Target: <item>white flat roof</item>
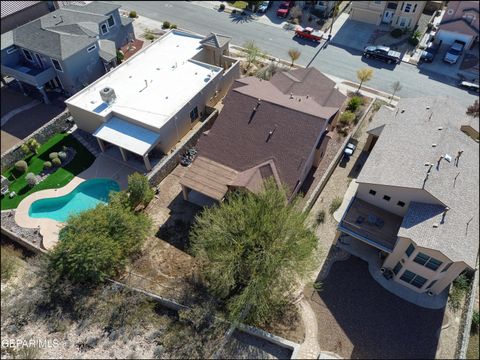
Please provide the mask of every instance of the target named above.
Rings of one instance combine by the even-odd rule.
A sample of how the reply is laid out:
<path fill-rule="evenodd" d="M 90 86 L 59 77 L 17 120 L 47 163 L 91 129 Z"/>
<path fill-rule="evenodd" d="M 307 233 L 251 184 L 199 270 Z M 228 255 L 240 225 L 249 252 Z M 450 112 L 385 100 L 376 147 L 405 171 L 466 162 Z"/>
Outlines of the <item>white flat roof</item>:
<path fill-rule="evenodd" d="M 142 156 L 144 156 L 157 141 L 160 136 L 160 134 L 142 127 L 115 117 L 111 117 L 108 121 L 100 126 L 93 135 L 112 144 L 119 146 L 127 150 Z"/>
<path fill-rule="evenodd" d="M 194 35 L 174 30 L 170 32 L 146 48 L 140 51 L 118 67 L 109 72 L 101 78 L 66 101 L 67 103 L 98 114 L 105 117 L 112 112 L 131 118 L 154 128 L 159 129 L 212 80 L 222 72 L 222 68 L 190 59 L 203 50 L 200 41 L 204 38 Z M 108 108 L 100 96 L 100 90 L 106 87 L 114 88 L 116 99 Z"/>

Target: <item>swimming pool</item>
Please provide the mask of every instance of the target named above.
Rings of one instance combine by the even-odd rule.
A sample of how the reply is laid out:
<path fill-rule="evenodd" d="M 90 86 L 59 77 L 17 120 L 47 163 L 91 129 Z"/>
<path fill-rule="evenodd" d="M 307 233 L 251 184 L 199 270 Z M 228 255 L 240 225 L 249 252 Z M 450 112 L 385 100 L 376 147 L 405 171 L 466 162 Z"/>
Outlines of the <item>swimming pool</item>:
<path fill-rule="evenodd" d="M 81 212 L 95 207 L 99 204 L 104 204 L 108 202 L 108 196 L 111 191 L 119 191 L 120 187 L 116 181 L 110 179 L 99 178 L 84 181 L 69 193 L 60 197 L 39 199 L 33 202 L 30 207 L 28 213 L 31 218 L 49 218 L 61 222 L 65 222 L 71 214 L 77 214 Z"/>

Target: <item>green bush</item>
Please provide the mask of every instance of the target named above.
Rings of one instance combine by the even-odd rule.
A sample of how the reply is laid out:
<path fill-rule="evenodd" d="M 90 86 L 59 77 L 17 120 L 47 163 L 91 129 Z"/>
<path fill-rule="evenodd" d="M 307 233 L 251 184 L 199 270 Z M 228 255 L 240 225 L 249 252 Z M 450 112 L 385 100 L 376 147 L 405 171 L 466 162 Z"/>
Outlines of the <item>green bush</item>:
<path fill-rule="evenodd" d="M 49 154 L 49 159 L 52 160 L 56 158 L 58 158 L 58 154 L 57 152 L 53 152 Z"/>
<path fill-rule="evenodd" d="M 155 37 L 154 35 L 150 33 L 147 33 L 144 35 L 145 39 L 149 40 L 153 40 L 152 41 L 156 38 Z"/>
<path fill-rule="evenodd" d="M 52 163 L 49 161 L 45 161 L 43 164 L 43 169 L 48 169 L 52 167 Z"/>
<path fill-rule="evenodd" d="M 226 10 L 225 9 L 225 5 L 222 3 L 221 5 L 220 3 L 219 9 L 222 11 Z"/>
<path fill-rule="evenodd" d="M 124 59 L 125 58 L 124 54 L 121 50 L 117 50 L 116 55 L 118 64 L 119 63 L 121 63 Z"/>
<path fill-rule="evenodd" d="M 317 224 L 322 224 L 324 223 L 326 214 L 324 210 L 320 210 L 317 215 L 316 221 L 317 219 Z"/>
<path fill-rule="evenodd" d="M 351 124 L 355 119 L 355 115 L 353 112 L 346 110 L 340 117 L 340 122 L 341 124 L 346 126 Z"/>
<path fill-rule="evenodd" d="M 353 97 L 352 97 L 348 103 L 347 108 L 348 111 L 355 112 L 362 104 L 363 106 L 363 100 L 361 97 L 355 96 Z"/>
<path fill-rule="evenodd" d="M 141 204 L 146 206 L 152 199 L 154 195 L 147 178 L 139 173 L 134 173 L 128 176 L 128 187 L 127 191 L 129 195 L 129 203 L 131 208 L 134 209 Z"/>
<path fill-rule="evenodd" d="M 332 201 L 329 207 L 329 211 L 331 215 L 332 214 L 341 206 L 342 202 L 342 198 L 340 197 L 335 197 Z"/>
<path fill-rule="evenodd" d="M 456 278 L 453 282 L 450 290 L 449 299 L 449 303 L 450 307 L 454 310 L 459 310 L 461 306 L 465 296 L 470 286 L 470 280 L 467 275 L 463 273 Z"/>
<path fill-rule="evenodd" d="M 420 40 L 418 38 L 410 37 L 408 40 L 409 44 L 414 45 L 412 46 L 416 46 L 418 45 Z"/>
<path fill-rule="evenodd" d="M 60 158 L 57 157 L 57 158 L 52 159 L 52 163 L 53 165 L 58 167 L 59 166 L 60 166 L 62 162 L 61 162 Z"/>
<path fill-rule="evenodd" d="M 163 29 L 167 29 L 170 28 L 170 24 L 171 25 L 169 21 L 164 21 L 162 27 Z"/>
<path fill-rule="evenodd" d="M 402 29 L 398 28 L 396 28 L 392 30 L 390 34 L 392 37 L 397 38 L 401 37 L 403 34 L 404 33 Z"/>
<path fill-rule="evenodd" d="M 474 310 L 472 318 L 471 332 L 476 333 L 480 332 L 479 331 L 480 323 L 480 314 L 478 310 Z"/>
<path fill-rule="evenodd" d="M 30 187 L 34 187 L 37 183 L 37 179 L 35 174 L 30 172 L 29 174 L 28 172 L 25 178 L 27 183 Z"/>
<path fill-rule="evenodd" d="M 134 10 L 130 11 L 129 16 L 131 18 L 136 18 L 137 16 L 137 15 L 136 11 L 132 11 Z"/>
<path fill-rule="evenodd" d="M 30 153 L 31 152 L 36 154 L 41 145 L 35 139 L 31 138 L 21 146 L 21 150 L 26 154 Z"/>
<path fill-rule="evenodd" d="M 175 24 L 171 24 L 170 27 L 170 29 L 177 29 L 177 25 Z"/>
<path fill-rule="evenodd" d="M 65 152 L 61 151 L 62 152 L 58 152 L 58 158 L 62 159 L 60 160 L 65 160 L 67 156 L 67 154 Z"/>
<path fill-rule="evenodd" d="M 28 165 L 25 160 L 20 160 L 15 163 L 15 169 L 20 172 L 23 173 L 25 173 L 28 169 Z"/>

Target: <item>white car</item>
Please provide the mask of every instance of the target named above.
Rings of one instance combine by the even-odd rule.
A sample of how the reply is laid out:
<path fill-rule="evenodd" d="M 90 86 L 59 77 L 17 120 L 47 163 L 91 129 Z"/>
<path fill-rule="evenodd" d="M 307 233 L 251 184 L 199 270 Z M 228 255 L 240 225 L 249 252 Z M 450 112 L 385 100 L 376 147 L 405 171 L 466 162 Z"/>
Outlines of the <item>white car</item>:
<path fill-rule="evenodd" d="M 457 62 L 461 55 L 464 49 L 465 43 L 459 41 L 455 41 L 450 48 L 446 54 L 443 60 L 448 63 L 450 64 L 454 64 Z"/>
<path fill-rule="evenodd" d="M 344 155 L 348 157 L 350 157 L 354 152 L 356 148 L 356 146 L 352 143 L 348 143 L 344 151 Z"/>

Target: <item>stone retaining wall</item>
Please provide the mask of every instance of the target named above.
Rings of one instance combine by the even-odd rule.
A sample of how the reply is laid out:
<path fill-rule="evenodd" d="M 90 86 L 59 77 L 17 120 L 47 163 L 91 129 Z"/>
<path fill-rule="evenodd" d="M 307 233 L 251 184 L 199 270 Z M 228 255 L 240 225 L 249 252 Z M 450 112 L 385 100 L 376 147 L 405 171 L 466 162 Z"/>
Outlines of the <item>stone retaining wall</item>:
<path fill-rule="evenodd" d="M 15 242 L 26 249 L 36 254 L 43 254 L 47 253 L 47 251 L 30 243 L 29 241 L 19 236 L 18 235 L 2 226 L 0 230 L 2 235 L 6 236 L 9 239 Z"/>
<path fill-rule="evenodd" d="M 195 133 L 191 134 L 188 138 L 184 139 L 180 145 L 177 145 L 176 149 L 171 153 L 162 158 L 159 162 L 150 172 L 147 177 L 151 186 L 157 186 L 166 176 L 170 174 L 180 161 L 180 155 L 188 148 L 195 146 L 202 133 L 210 129 L 218 115 L 218 110 L 216 109 L 207 107 L 207 113 L 211 111 L 210 115 L 203 121 L 201 126 Z"/>
<path fill-rule="evenodd" d="M 69 130 L 73 126 L 73 122 L 68 124 L 65 120 L 70 116 L 70 113 L 66 110 L 54 118 L 46 124 L 37 130 L 21 142 L 5 152 L 1 157 L 1 170 L 3 171 L 13 165 L 17 161 L 22 159 L 25 155 L 20 148 L 23 143 L 32 138 L 36 140 L 41 144 L 42 144 L 55 134 L 65 131 Z"/>

